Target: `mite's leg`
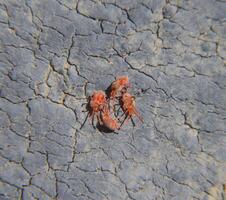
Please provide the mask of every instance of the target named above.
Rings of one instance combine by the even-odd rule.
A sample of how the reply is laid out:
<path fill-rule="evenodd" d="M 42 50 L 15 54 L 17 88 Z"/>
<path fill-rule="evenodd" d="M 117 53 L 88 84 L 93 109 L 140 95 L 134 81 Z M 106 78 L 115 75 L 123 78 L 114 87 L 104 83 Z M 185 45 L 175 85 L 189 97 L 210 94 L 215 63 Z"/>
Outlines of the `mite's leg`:
<path fill-rule="evenodd" d="M 89 103 L 91 99 L 90 97 L 87 97 L 83 98 L 79 98 L 79 100 L 83 100 L 84 99 L 88 101 L 86 103 L 82 103 L 82 106 L 86 105 L 86 107 Z"/>
<path fill-rule="evenodd" d="M 128 112 L 126 111 L 124 112 L 123 112 L 119 119 L 119 121 L 121 121 L 123 116 L 126 115 L 127 117 Z M 124 118 L 123 122 L 125 120 Z"/>
<path fill-rule="evenodd" d="M 137 110 L 134 110 L 134 113 L 143 124 L 144 122 L 143 117 L 139 114 Z"/>
<path fill-rule="evenodd" d="M 85 107 L 86 110 L 82 110 L 82 112 L 90 112 L 88 111 L 92 110 L 88 104 L 87 103 L 83 103 L 82 106 L 82 108 L 85 104 L 86 105 L 86 109 Z"/>
<path fill-rule="evenodd" d="M 118 132 L 114 131 L 112 132 L 115 134 L 120 134 Z"/>
<path fill-rule="evenodd" d="M 124 125 L 128 123 L 128 122 L 131 118 L 130 114 L 129 116 L 128 114 L 124 122 Z"/>
<path fill-rule="evenodd" d="M 103 125 L 103 123 L 101 119 L 99 112 L 97 115 L 97 120 L 99 124 L 99 125 Z"/>
<path fill-rule="evenodd" d="M 131 121 L 133 125 L 134 128 L 136 126 L 134 121 L 132 117 L 131 116 Z"/>
<path fill-rule="evenodd" d="M 120 126 L 121 129 L 122 125 L 128 123 L 128 120 L 132 117 L 130 115 L 126 114 L 126 115 Z"/>
<path fill-rule="evenodd" d="M 108 99 L 108 109 L 111 113 L 115 113 L 115 106 L 117 105 L 115 101 L 115 99 Z"/>
<path fill-rule="evenodd" d="M 87 105 L 87 103 L 82 103 L 81 107 L 82 106 Z"/>
<path fill-rule="evenodd" d="M 120 113 L 121 106 L 119 106 L 115 114 L 115 117 L 118 117 Z"/>
<path fill-rule="evenodd" d="M 80 131 L 82 129 L 86 122 L 88 118 L 89 114 L 88 112 L 86 116 L 86 117 L 80 128 Z"/>
<path fill-rule="evenodd" d="M 80 106 L 84 107 L 82 106 L 87 106 L 85 107 L 86 109 L 87 110 L 81 112 L 87 112 L 91 110 L 92 110 L 90 106 L 90 102 L 91 98 L 89 97 L 85 97 L 87 98 L 78 98 L 81 100 L 82 99 L 86 99 L 87 100 L 86 103 L 82 103 L 82 105 Z"/>
<path fill-rule="evenodd" d="M 93 122 L 91 122 L 94 129 L 96 129 L 95 125 L 94 124 L 94 119 L 95 121 L 94 117 L 95 119 L 95 114 L 94 114 L 90 117 L 92 117 L 91 120 Z"/>

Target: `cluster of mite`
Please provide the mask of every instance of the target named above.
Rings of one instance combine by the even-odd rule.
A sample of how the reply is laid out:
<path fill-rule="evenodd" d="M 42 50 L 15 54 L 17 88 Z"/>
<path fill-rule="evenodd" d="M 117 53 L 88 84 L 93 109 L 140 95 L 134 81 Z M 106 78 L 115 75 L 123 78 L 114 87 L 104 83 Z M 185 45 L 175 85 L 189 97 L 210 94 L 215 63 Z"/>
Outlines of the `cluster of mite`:
<path fill-rule="evenodd" d="M 119 130 L 127 121 L 131 119 L 133 123 L 132 117 L 137 116 L 140 121 L 143 122 L 143 119 L 138 112 L 136 108 L 135 101 L 135 97 L 128 92 L 131 87 L 128 76 L 120 76 L 113 82 L 105 92 L 101 90 L 95 91 L 93 93 L 88 99 L 87 108 L 88 113 L 87 118 L 90 117 L 93 125 L 95 118 L 97 119 L 99 125 L 100 125 L 111 131 Z M 116 106 L 119 106 L 117 112 L 116 110 Z M 119 116 L 120 109 L 122 114 Z"/>

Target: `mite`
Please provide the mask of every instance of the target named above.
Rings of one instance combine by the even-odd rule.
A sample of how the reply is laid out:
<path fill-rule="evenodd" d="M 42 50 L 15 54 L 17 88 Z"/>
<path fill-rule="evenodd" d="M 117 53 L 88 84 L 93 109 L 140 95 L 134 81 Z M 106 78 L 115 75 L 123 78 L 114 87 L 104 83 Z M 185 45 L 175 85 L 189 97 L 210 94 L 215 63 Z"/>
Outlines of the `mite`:
<path fill-rule="evenodd" d="M 109 129 L 113 131 L 120 128 L 120 127 L 116 119 L 113 119 L 110 114 L 110 112 L 106 105 L 104 106 L 103 106 L 101 111 L 100 114 L 100 119 L 103 125 Z"/>
<path fill-rule="evenodd" d="M 106 100 L 106 96 L 104 92 L 105 91 L 99 90 L 98 91 L 94 91 L 92 95 L 89 98 L 88 106 L 87 107 L 88 111 L 88 115 L 92 120 L 92 124 L 94 120 L 94 118 L 96 115 L 98 122 L 99 120 L 99 116 L 100 108 L 104 106 L 107 102 Z"/>
<path fill-rule="evenodd" d="M 110 90 L 110 98 L 114 99 L 123 89 L 128 89 L 126 88 L 130 87 L 129 80 L 128 76 L 122 76 L 118 77 L 111 85 Z"/>
<path fill-rule="evenodd" d="M 138 112 L 136 108 L 135 99 L 136 98 L 127 92 L 126 92 L 124 93 L 123 93 L 121 98 L 120 100 L 122 109 L 125 115 L 125 119 L 123 121 L 121 125 L 126 121 L 129 121 L 127 120 L 132 119 L 133 116 L 137 116 L 139 120 L 143 123 L 143 119 Z"/>

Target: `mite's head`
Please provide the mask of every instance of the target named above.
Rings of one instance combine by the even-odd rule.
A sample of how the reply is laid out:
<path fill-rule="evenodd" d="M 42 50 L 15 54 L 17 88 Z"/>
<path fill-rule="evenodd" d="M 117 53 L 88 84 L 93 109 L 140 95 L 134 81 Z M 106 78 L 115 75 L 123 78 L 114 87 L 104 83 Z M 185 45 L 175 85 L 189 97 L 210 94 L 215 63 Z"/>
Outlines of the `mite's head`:
<path fill-rule="evenodd" d="M 121 76 L 116 79 L 119 81 L 120 85 L 127 86 L 129 87 L 129 80 L 128 76 Z"/>
<path fill-rule="evenodd" d="M 98 96 L 105 96 L 105 95 L 104 91 L 100 90 L 96 90 L 98 91 L 94 91 L 93 95 Z"/>
<path fill-rule="evenodd" d="M 94 91 L 94 92 L 91 97 L 93 99 L 97 100 L 99 102 L 104 102 L 106 100 L 106 96 L 104 92 L 101 90 L 97 90 L 99 91 Z"/>
<path fill-rule="evenodd" d="M 101 111 L 102 115 L 103 113 L 106 114 L 109 112 L 108 108 L 106 104 L 101 104 L 103 105 L 99 105 L 99 110 Z"/>
<path fill-rule="evenodd" d="M 127 99 L 133 97 L 127 92 L 123 93 L 123 94 L 122 98 Z"/>
<path fill-rule="evenodd" d="M 122 101 L 125 102 L 132 102 L 134 105 L 135 101 L 135 96 L 133 96 L 127 92 L 123 94 L 122 97 Z"/>

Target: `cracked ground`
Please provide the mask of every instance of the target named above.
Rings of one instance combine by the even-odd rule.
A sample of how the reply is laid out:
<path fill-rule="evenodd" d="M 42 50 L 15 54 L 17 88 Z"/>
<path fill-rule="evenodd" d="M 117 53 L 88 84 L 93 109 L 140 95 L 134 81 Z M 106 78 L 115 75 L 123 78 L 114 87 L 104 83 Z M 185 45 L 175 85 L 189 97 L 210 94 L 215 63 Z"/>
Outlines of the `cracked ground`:
<path fill-rule="evenodd" d="M 0 200 L 74 200 L 222 200 L 226 199 L 226 2 L 222 0 L 118 0 L 4 0 L 0 0 Z M 134 117 L 135 127 L 130 122 L 117 133 L 103 133 L 92 127 L 89 119 L 81 130 L 80 128 L 86 117 L 83 105 L 93 90 L 106 89 L 118 75 L 128 75 L 132 83 L 138 109 L 144 119 L 143 125 Z"/>

